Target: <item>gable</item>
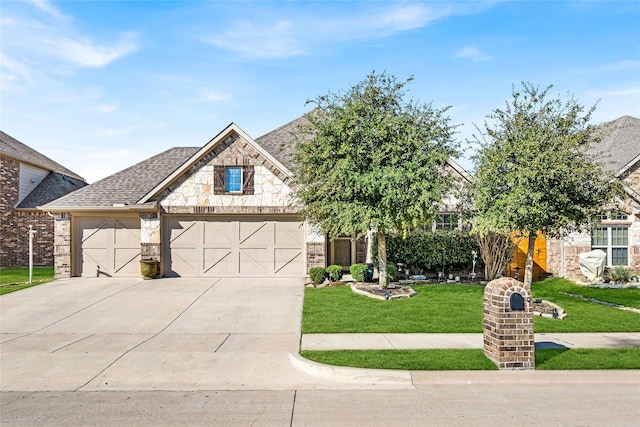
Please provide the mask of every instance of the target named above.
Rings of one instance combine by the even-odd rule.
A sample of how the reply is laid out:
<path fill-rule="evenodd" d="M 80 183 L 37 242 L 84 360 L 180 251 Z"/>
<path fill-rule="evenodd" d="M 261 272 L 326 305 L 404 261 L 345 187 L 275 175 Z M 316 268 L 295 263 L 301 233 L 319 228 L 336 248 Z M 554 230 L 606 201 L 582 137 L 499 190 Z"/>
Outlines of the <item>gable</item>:
<path fill-rule="evenodd" d="M 60 173 L 78 180 L 84 181 L 84 179 L 78 175 L 56 162 L 0 130 L 0 154 L 26 164 L 34 166 L 38 168 L 45 169 L 47 172 L 52 171 Z"/>
<path fill-rule="evenodd" d="M 290 206 L 291 178 L 268 158 L 245 136 L 233 131 L 224 137 L 178 178 L 155 197 L 167 211 L 175 211 L 174 207 L 285 207 Z M 242 169 L 243 185 L 242 191 L 236 192 L 225 191 L 225 168 Z"/>

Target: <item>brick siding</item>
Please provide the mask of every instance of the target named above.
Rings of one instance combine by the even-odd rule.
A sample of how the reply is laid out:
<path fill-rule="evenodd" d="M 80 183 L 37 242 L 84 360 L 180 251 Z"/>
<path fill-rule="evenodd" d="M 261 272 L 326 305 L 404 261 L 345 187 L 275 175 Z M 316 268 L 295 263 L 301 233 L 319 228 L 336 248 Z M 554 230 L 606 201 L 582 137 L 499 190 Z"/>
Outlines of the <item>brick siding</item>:
<path fill-rule="evenodd" d="M 483 300 L 483 322 L 484 354 L 501 369 L 535 369 L 535 355 L 533 305 L 530 288 L 523 283 L 513 278 L 505 277 L 489 282 L 485 288 Z M 522 296 L 524 304 L 524 310 L 511 310 L 510 298 L 515 292 Z"/>
<path fill-rule="evenodd" d="M 49 266 L 53 265 L 54 219 L 43 212 L 31 212 L 25 211 L 17 212 L 13 209 L 19 201 L 19 179 L 20 167 L 19 162 L 5 157 L 0 156 L 0 266 L 5 267 L 23 266 L 28 265 L 29 255 L 29 224 L 36 233 L 33 240 L 33 264 L 39 266 Z"/>

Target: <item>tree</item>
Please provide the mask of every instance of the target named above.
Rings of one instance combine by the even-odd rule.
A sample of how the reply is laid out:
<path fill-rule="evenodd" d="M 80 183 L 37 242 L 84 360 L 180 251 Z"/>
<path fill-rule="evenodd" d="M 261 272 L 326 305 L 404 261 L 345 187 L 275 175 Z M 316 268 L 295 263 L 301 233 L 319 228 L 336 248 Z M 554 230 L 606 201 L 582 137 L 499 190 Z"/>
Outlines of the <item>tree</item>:
<path fill-rule="evenodd" d="M 345 92 L 327 94 L 308 101 L 317 107 L 307 115 L 308 123 L 304 126 L 295 142 L 293 173 L 297 189 L 295 194 L 306 219 L 318 226 L 333 239 L 341 235 L 363 236 L 370 228 L 377 233 L 380 285 L 387 286 L 386 261 L 386 232 L 404 232 L 413 225 L 430 221 L 437 210 L 438 204 L 451 188 L 452 179 L 445 167 L 449 158 L 457 154 L 457 147 L 452 140 L 453 128 L 445 114 L 448 108 L 435 109 L 430 105 L 405 100 L 405 87 L 413 78 L 398 82 L 397 77 L 373 73 Z"/>
<path fill-rule="evenodd" d="M 513 254 L 514 245 L 509 235 L 507 234 L 491 231 L 480 232 L 479 230 L 472 230 L 472 233 L 475 237 L 480 248 L 481 257 L 483 261 L 485 273 L 484 274 L 485 280 L 489 281 L 499 276 L 511 258 Z"/>
<path fill-rule="evenodd" d="M 583 114 L 584 108 L 571 96 L 565 101 L 559 98 L 547 99 L 552 86 L 541 89 L 529 83 L 522 83 L 521 91 L 512 90 L 513 99 L 502 109 L 496 109 L 488 117 L 494 124 L 485 123 L 485 130 L 474 138 L 481 146 L 475 157 L 476 171 L 471 187 L 471 196 L 476 214 L 472 222 L 478 233 L 497 232 L 509 234 L 514 230 L 529 236 L 525 277 L 525 283 L 531 285 L 534 247 L 538 231 L 555 238 L 588 226 L 604 204 L 612 200 L 616 187 L 613 177 L 588 150 L 597 137 L 594 127 L 588 124 L 595 107 Z"/>

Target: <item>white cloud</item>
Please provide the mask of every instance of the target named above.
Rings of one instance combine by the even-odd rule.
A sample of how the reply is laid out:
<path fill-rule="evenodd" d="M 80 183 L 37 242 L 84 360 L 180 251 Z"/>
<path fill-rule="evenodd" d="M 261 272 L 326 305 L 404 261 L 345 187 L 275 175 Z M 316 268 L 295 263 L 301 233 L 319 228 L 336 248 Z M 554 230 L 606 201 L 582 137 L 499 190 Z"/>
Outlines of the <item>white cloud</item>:
<path fill-rule="evenodd" d="M 421 28 L 434 21 L 456 15 L 472 13 L 487 7 L 487 3 L 432 3 L 428 5 L 420 3 L 374 3 L 351 3 L 353 14 L 342 9 L 334 15 L 323 15 L 317 10 L 293 16 L 281 17 L 287 13 L 274 12 L 272 17 L 259 16 L 247 18 L 228 27 L 224 30 L 200 38 L 206 43 L 250 57 L 259 59 L 272 58 L 285 58 L 307 54 L 317 46 L 363 39 L 377 39 L 401 32 Z"/>
<path fill-rule="evenodd" d="M 597 123 L 614 120 L 625 115 L 629 115 L 635 117 L 640 118 L 640 82 L 635 82 L 624 86 L 613 87 L 600 90 L 586 92 L 581 98 L 586 99 L 585 104 L 588 105 L 598 102 L 596 109 L 593 115 L 593 121 Z"/>
<path fill-rule="evenodd" d="M 256 58 L 283 58 L 300 55 L 304 52 L 301 46 L 298 45 L 298 41 L 295 35 L 293 26 L 288 21 L 279 21 L 274 24 L 267 26 L 257 26 L 249 22 L 244 21 L 234 25 L 232 29 L 225 33 L 212 36 L 205 39 L 206 42 L 224 49 L 240 52 L 248 56 Z"/>
<path fill-rule="evenodd" d="M 455 55 L 455 57 L 463 59 L 468 59 L 475 62 L 481 62 L 488 61 L 492 59 L 491 57 L 484 54 L 476 47 L 472 46 L 467 46 L 459 50 Z"/>
<path fill-rule="evenodd" d="M 117 110 L 118 107 L 117 104 L 103 104 L 99 106 L 99 108 L 100 112 L 105 113 L 110 113 Z"/>
<path fill-rule="evenodd" d="M 110 46 L 92 41 L 87 38 L 78 39 L 60 35 L 53 39 L 48 39 L 41 40 L 41 48 L 49 47 L 52 56 L 58 57 L 64 61 L 87 67 L 96 68 L 101 68 L 123 56 L 137 51 L 136 34 L 126 34 L 120 37 L 121 40 Z"/>
<path fill-rule="evenodd" d="M 619 71 L 633 69 L 640 68 L 640 61 L 636 60 L 621 60 L 615 63 L 600 65 L 602 66 L 597 67 L 596 71 L 608 71 L 606 72 L 615 71 Z"/>
<path fill-rule="evenodd" d="M 0 67 L 4 80 L 13 83 L 8 87 L 3 86 L 3 90 L 12 90 L 21 83 L 27 83 L 35 78 L 46 78 L 46 74 L 67 76 L 73 74 L 78 67 L 101 68 L 116 60 L 137 50 L 137 35 L 131 32 L 118 35 L 114 41 L 98 41 L 89 35 L 76 30 L 71 19 L 46 0 L 30 0 L 25 3 L 32 6 L 27 13 L 6 7 L 3 11 L 2 22 L 3 31 L 2 40 L 2 63 Z"/>
<path fill-rule="evenodd" d="M 230 95 L 225 93 L 218 92 L 204 87 L 201 93 L 202 95 L 202 101 L 207 102 L 218 102 L 228 100 L 230 97 Z"/>
<path fill-rule="evenodd" d="M 44 12 L 54 18 L 59 19 L 66 19 L 66 16 L 55 7 L 50 1 L 46 0 L 22 0 L 31 4 L 38 9 Z"/>
<path fill-rule="evenodd" d="M 32 81 L 33 77 L 29 65 L 20 61 L 6 57 L 1 51 L 0 53 L 0 70 L 2 71 L 0 74 L 0 80 L 3 91 L 10 91 L 14 92 L 20 90 L 20 86 L 18 82 L 23 81 Z"/>

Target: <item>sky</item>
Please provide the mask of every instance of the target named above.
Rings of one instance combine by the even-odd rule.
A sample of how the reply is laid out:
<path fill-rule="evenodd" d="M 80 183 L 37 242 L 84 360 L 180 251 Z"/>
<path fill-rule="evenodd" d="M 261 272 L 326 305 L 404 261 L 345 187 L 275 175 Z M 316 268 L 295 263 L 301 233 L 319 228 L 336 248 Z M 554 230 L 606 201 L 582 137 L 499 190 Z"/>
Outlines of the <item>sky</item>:
<path fill-rule="evenodd" d="M 65 166 L 92 183 L 169 148 L 179 146 L 201 147 L 233 121 L 254 139 L 312 110 L 308 100 L 350 88 L 372 72 L 392 74 L 401 80 L 415 78 L 407 87 L 410 99 L 448 110 L 452 125 L 458 125 L 456 138 L 466 150 L 458 162 L 469 171 L 474 147 L 466 142 L 494 109 L 503 107 L 523 81 L 542 87 L 553 85 L 552 96 L 572 97 L 587 108 L 597 104 L 591 123 L 598 124 L 627 115 L 640 118 L 640 1 L 280 1 L 95 1 L 4 0 L 0 1 L 0 129 L 15 138 Z"/>

